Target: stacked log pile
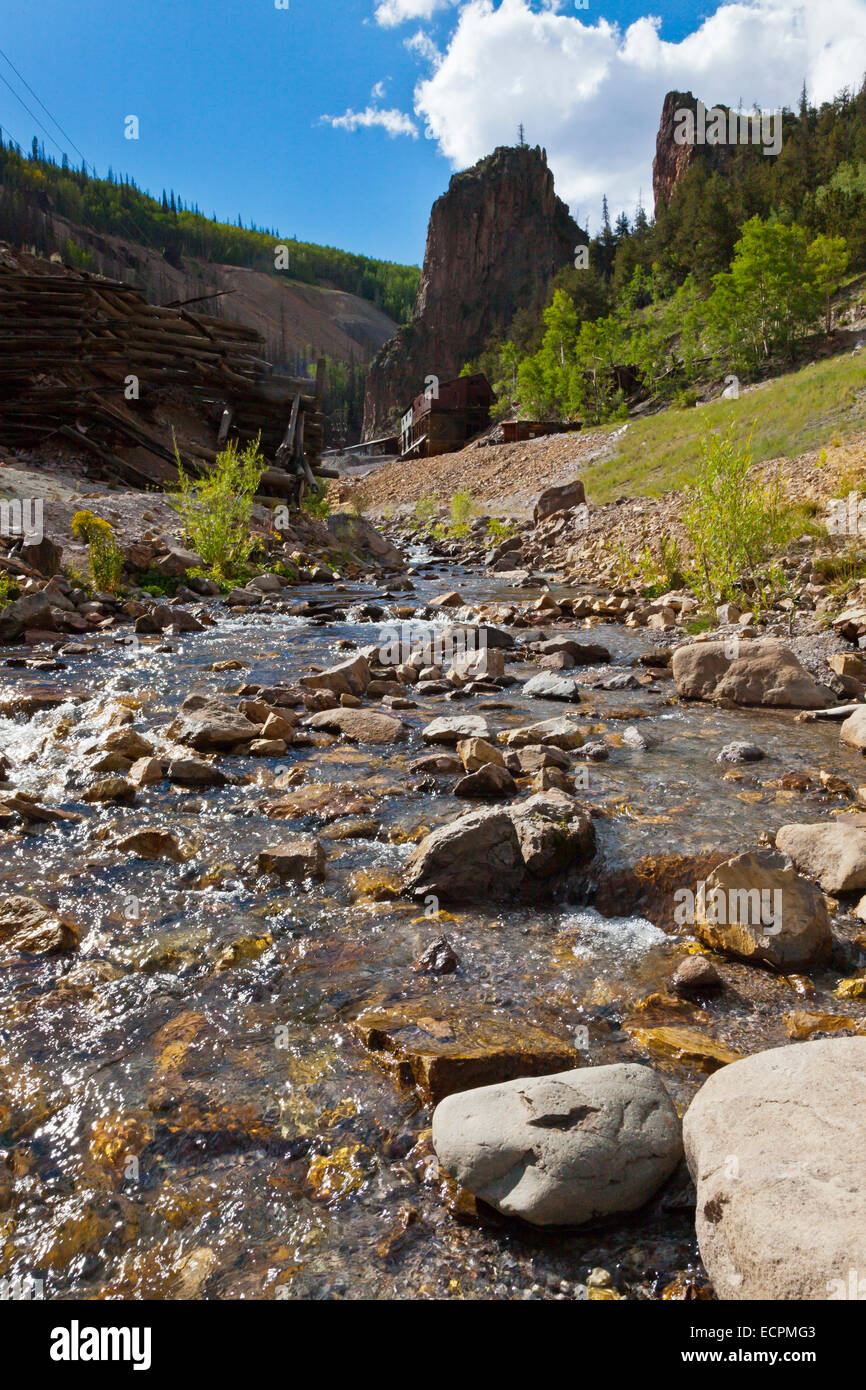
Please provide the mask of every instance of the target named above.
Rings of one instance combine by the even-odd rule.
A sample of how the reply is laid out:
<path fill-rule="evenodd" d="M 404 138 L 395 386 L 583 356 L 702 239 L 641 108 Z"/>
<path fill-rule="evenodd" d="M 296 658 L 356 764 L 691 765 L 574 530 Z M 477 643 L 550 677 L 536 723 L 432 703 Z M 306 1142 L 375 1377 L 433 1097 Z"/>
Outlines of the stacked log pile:
<path fill-rule="evenodd" d="M 228 438 L 243 443 L 260 436 L 262 452 L 274 466 L 266 475 L 264 489 L 275 496 L 290 495 L 301 477 L 312 485 L 321 468 L 323 364 L 314 380 L 280 375 L 262 356 L 264 342 L 255 330 L 184 308 L 151 306 L 136 288 L 45 263 L 33 270 L 0 263 L 0 435 L 8 445 L 66 443 L 96 455 L 108 471 L 136 486 L 160 485 L 177 478 L 170 408 L 179 403 L 193 409 L 198 426 L 196 443 L 178 446 L 184 469 L 201 473 Z"/>

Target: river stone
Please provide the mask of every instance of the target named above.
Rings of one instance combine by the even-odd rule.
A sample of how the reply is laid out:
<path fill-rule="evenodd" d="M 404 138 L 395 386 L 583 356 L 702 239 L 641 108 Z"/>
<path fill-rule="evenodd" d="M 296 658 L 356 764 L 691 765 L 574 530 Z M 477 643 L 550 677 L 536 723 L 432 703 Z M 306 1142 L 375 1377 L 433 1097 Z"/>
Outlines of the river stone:
<path fill-rule="evenodd" d="M 594 826 L 590 817 L 572 797 L 561 791 L 552 790 L 542 793 L 537 793 L 509 810 L 516 831 L 524 863 L 529 874 L 535 878 L 547 879 L 564 871 L 573 862 L 589 858 L 594 853 L 596 843 Z"/>
<path fill-rule="evenodd" d="M 582 480 L 577 479 L 567 484 L 547 489 L 539 496 L 534 509 L 534 519 L 535 525 L 555 514 L 585 504 L 585 488 Z"/>
<path fill-rule="evenodd" d="M 128 853 L 139 859 L 150 861 L 156 861 L 160 859 L 168 859 L 181 863 L 184 857 L 177 839 L 171 832 L 155 829 L 142 829 L 127 836 L 118 842 L 116 847 L 119 851 Z"/>
<path fill-rule="evenodd" d="M 433 1115 L 433 1145 L 442 1166 L 466 1189 L 506 1215 L 519 1217 L 538 1226 L 572 1226 L 642 1207 L 678 1165 L 682 1151 L 679 1117 L 663 1084 L 653 1069 L 632 1063 L 577 1069 L 535 1079 L 521 1079 L 451 1095 L 438 1105 Z"/>
<path fill-rule="evenodd" d="M 533 677 L 522 687 L 520 694 L 527 698 L 544 699 L 576 703 L 581 699 L 578 683 L 573 679 L 562 676 L 553 672 L 543 671 Z"/>
<path fill-rule="evenodd" d="M 50 601 L 40 592 L 25 595 L 6 604 L 0 611 L 0 642 L 9 642 L 20 636 L 28 629 L 55 631 L 56 626 Z"/>
<path fill-rule="evenodd" d="M 362 696 L 366 693 L 371 681 L 371 674 L 369 664 L 361 654 L 343 663 L 318 674 L 302 676 L 299 683 L 304 688 L 314 690 L 327 690 L 339 697 L 344 694 Z"/>
<path fill-rule="evenodd" d="M 688 699 L 726 699 L 740 705 L 812 709 L 823 708 L 835 702 L 832 692 L 813 678 L 790 649 L 772 640 L 721 642 L 699 642 L 676 648 L 672 658 L 672 670 L 679 694 Z"/>
<path fill-rule="evenodd" d="M 508 798 L 516 795 L 517 787 L 511 773 L 504 767 L 491 763 L 487 763 L 458 780 L 454 786 L 453 793 L 456 797 L 469 798 L 501 797 Z"/>
<path fill-rule="evenodd" d="M 866 1185 L 863 1161 L 863 1135 L 866 1131 L 866 1037 L 818 1040 L 761 1052 L 722 1070 L 704 1083 L 683 1120 L 686 1157 L 697 1188 L 697 1233 L 702 1258 L 719 1300 L 823 1300 L 848 1297 L 849 1271 L 866 1272 Z"/>
<path fill-rule="evenodd" d="M 388 744 L 406 739 L 406 729 L 401 720 L 377 711 L 365 709 L 340 708 L 318 712 L 302 721 L 307 728 L 338 734 L 352 742 L 376 744 Z"/>
<path fill-rule="evenodd" d="M 177 757 L 170 760 L 166 772 L 167 779 L 173 783 L 186 786 L 224 786 L 227 780 L 224 774 L 210 763 L 202 759 L 187 757 Z"/>
<path fill-rule="evenodd" d="M 0 900 L 0 946 L 35 954 L 58 954 L 75 950 L 79 943 L 79 931 L 76 926 L 32 898 L 21 895 L 13 895 Z"/>
<path fill-rule="evenodd" d="M 718 866 L 706 879 L 704 895 L 698 895 L 695 928 L 697 936 L 708 946 L 747 961 L 765 964 L 782 971 L 803 969 L 828 957 L 831 946 L 830 922 L 823 894 L 811 883 L 797 874 L 791 858 L 777 850 L 761 850 L 737 855 Z"/>
<path fill-rule="evenodd" d="M 477 772 L 484 764 L 493 764 L 501 768 L 505 766 L 504 758 L 499 748 L 485 740 L 481 738 L 471 738 L 458 742 L 457 751 L 463 767 L 467 773 Z"/>
<path fill-rule="evenodd" d="M 406 566 L 404 557 L 367 519 L 349 512 L 335 512 L 330 515 L 326 523 L 328 531 L 338 543 L 362 557 L 371 557 L 385 570 L 402 571 Z"/>
<path fill-rule="evenodd" d="M 717 756 L 716 761 L 722 763 L 742 764 L 764 760 L 767 756 L 764 750 L 752 743 L 735 741 L 724 746 Z"/>
<path fill-rule="evenodd" d="M 840 741 L 848 745 L 866 752 L 866 705 L 858 709 L 843 722 L 840 729 Z"/>
<path fill-rule="evenodd" d="M 494 680 L 505 676 L 505 660 L 503 651 L 499 648 L 483 648 L 479 650 L 456 653 L 447 676 L 449 680 L 456 683 L 487 679 Z"/>
<path fill-rule="evenodd" d="M 799 869 L 817 880 L 826 893 L 833 894 L 861 891 L 866 887 L 866 830 L 840 823 L 819 822 L 808 824 L 786 824 L 776 834 L 777 847 L 792 858 Z"/>
<path fill-rule="evenodd" d="M 516 829 L 508 814 L 502 809 L 471 812 L 435 830 L 415 847 L 404 866 L 404 887 L 416 897 L 431 895 L 456 902 L 473 902 L 501 896 L 517 889 L 526 874 Z"/>
<path fill-rule="evenodd" d="M 556 718 L 520 727 L 507 733 L 505 741 L 508 747 L 513 748 L 539 744 L 567 750 L 579 748 L 583 743 L 585 735 L 583 730 L 569 718 Z"/>
<path fill-rule="evenodd" d="M 534 650 L 542 657 L 554 656 L 560 653 L 564 653 L 571 657 L 575 665 L 600 664 L 611 662 L 611 652 L 602 645 L 582 642 L 566 635 L 561 635 L 543 641 L 534 646 Z"/>
<path fill-rule="evenodd" d="M 443 717 L 435 719 L 422 730 L 422 738 L 429 743 L 457 746 L 462 740 L 475 739 L 490 740 L 491 734 L 486 720 L 479 716 Z"/>
<path fill-rule="evenodd" d="M 284 879 L 301 880 L 311 877 L 323 877 L 325 869 L 325 856 L 323 847 L 318 840 L 311 836 L 294 838 L 260 853 L 258 857 L 258 868 L 260 873 L 267 874 L 272 873 Z"/>
<path fill-rule="evenodd" d="M 178 740 L 199 752 L 231 750 L 258 737 L 259 729 L 228 702 L 222 698 L 192 693 L 182 704 L 180 721 L 175 733 Z"/>

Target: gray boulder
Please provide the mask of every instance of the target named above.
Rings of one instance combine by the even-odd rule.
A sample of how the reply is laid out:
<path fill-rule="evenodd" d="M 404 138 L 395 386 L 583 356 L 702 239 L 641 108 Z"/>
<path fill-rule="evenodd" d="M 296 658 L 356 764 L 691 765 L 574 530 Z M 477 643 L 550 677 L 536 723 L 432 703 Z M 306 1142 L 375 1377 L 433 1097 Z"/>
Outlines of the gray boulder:
<path fill-rule="evenodd" d="M 818 683 L 789 649 L 774 641 L 698 642 L 677 648 L 672 656 L 672 670 L 679 695 L 687 699 L 716 700 L 726 699 L 738 705 L 812 709 L 822 708 L 834 703 L 834 697 L 829 688 Z"/>
<path fill-rule="evenodd" d="M 684 1119 L 685 1152 L 697 1190 L 696 1228 L 703 1262 L 720 1300 L 817 1300 L 863 1298 L 866 1270 L 866 1184 L 863 1161 L 863 1135 L 866 1131 L 866 1037 L 823 1039 L 759 1053 L 718 1070 L 697 1094 Z"/>
<path fill-rule="evenodd" d="M 807 824 L 789 824 L 781 827 L 776 836 L 776 847 L 790 856 L 799 869 L 818 881 L 825 892 L 832 894 L 858 892 L 866 888 L 866 830 L 840 823 L 819 822 Z"/>
<path fill-rule="evenodd" d="M 433 1118 L 433 1144 L 441 1165 L 465 1188 L 501 1212 L 541 1226 L 579 1225 L 590 1220 L 639 1209 L 658 1189 L 678 1165 L 682 1151 L 679 1117 L 665 1088 L 654 1070 L 635 1063 L 571 1070 L 544 1077 L 520 1079 L 450 1095 L 437 1106 Z"/>
<path fill-rule="evenodd" d="M 240 745 L 251 742 L 259 736 L 259 728 L 226 701 L 217 697 L 194 694 L 186 698 L 181 707 L 181 719 L 176 730 L 177 740 L 200 752 L 230 750 Z"/>
<path fill-rule="evenodd" d="M 577 682 L 573 679 L 550 672 L 544 671 L 531 678 L 523 687 L 519 694 L 526 697 L 576 703 L 580 701 L 581 696 Z"/>
<path fill-rule="evenodd" d="M 696 933 L 705 944 L 745 960 L 765 964 L 782 971 L 797 971 L 827 958 L 831 948 L 830 921 L 823 895 L 813 884 L 798 875 L 790 858 L 776 850 L 743 853 L 718 866 L 707 878 L 704 893 L 698 897 Z"/>
<path fill-rule="evenodd" d="M 584 484 L 579 478 L 565 485 L 548 489 L 541 494 L 536 503 L 534 510 L 534 521 L 536 525 L 551 516 L 578 506 L 584 505 L 586 500 Z"/>

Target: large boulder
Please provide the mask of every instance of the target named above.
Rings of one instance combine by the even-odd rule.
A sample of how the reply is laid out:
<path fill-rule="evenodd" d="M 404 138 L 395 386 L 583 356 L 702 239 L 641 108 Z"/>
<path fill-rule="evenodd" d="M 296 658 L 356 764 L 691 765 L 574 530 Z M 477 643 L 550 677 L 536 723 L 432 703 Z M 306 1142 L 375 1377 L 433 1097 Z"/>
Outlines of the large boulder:
<path fill-rule="evenodd" d="M 433 1115 L 433 1144 L 441 1164 L 459 1184 L 506 1215 L 519 1217 L 538 1226 L 573 1225 L 640 1208 L 675 1170 L 682 1153 L 679 1117 L 665 1088 L 653 1069 L 635 1063 L 572 1070 L 539 1078 L 524 1078 L 451 1095 L 438 1105 Z"/>
<path fill-rule="evenodd" d="M 866 830 L 840 823 L 819 822 L 806 824 L 788 824 L 781 827 L 776 836 L 776 846 L 792 858 L 799 869 L 817 880 L 828 894 L 859 892 L 866 888 Z"/>
<path fill-rule="evenodd" d="M 852 747 L 866 751 L 866 704 L 856 710 L 842 723 L 840 730 L 840 741 Z"/>
<path fill-rule="evenodd" d="M 814 885 L 798 875 L 789 857 L 772 849 L 741 854 L 723 863 L 708 876 L 702 893 L 698 895 L 695 927 L 698 937 L 709 946 L 748 961 L 766 964 L 783 971 L 798 971 L 827 957 L 831 947 L 830 921 L 823 895 Z"/>
<path fill-rule="evenodd" d="M 192 694 L 182 703 L 180 720 L 175 730 L 178 741 L 200 752 L 228 750 L 250 743 L 259 736 L 259 728 L 221 697 Z"/>
<path fill-rule="evenodd" d="M 469 813 L 433 831 L 412 852 L 404 867 L 404 886 L 417 898 L 432 894 L 444 900 L 471 902 L 506 895 L 515 891 L 524 879 L 525 867 L 515 826 L 506 811 L 495 809 Z"/>
<path fill-rule="evenodd" d="M 673 654 L 672 669 L 678 693 L 686 699 L 715 700 L 727 699 L 738 705 L 811 709 L 822 708 L 834 703 L 835 698 L 830 690 L 816 681 L 788 648 L 774 641 L 698 642 L 677 648 Z"/>
<path fill-rule="evenodd" d="M 31 544 L 25 542 L 22 552 L 21 557 L 31 569 L 47 578 L 51 578 L 61 573 L 63 552 L 61 547 L 48 537 L 44 535 L 39 541 Z"/>
<path fill-rule="evenodd" d="M 338 543 L 360 557 L 370 557 L 386 570 L 400 571 L 406 567 L 403 555 L 365 518 L 348 512 L 335 512 L 327 519 L 327 529 Z"/>
<path fill-rule="evenodd" d="M 590 858 L 595 850 L 595 834 L 591 819 L 572 797 L 553 789 L 503 810 L 494 809 L 470 813 L 434 830 L 414 850 L 404 866 L 404 888 L 417 898 L 432 894 L 446 901 L 482 901 L 514 896 L 524 890 L 530 895 L 542 884 L 556 878 L 574 864 Z"/>
<path fill-rule="evenodd" d="M 535 504 L 534 519 L 536 525 L 555 514 L 575 507 L 584 505 L 586 500 L 584 484 L 579 478 L 565 485 L 548 489 L 542 493 Z"/>
<path fill-rule="evenodd" d="M 863 1162 L 863 1135 L 866 1130 L 866 1037 L 827 1039 L 761 1052 L 724 1068 L 704 1083 L 683 1120 L 686 1156 L 697 1190 L 697 1234 L 703 1262 L 720 1300 L 821 1300 L 860 1297 L 866 1262 L 866 1181 Z M 854 1271 L 854 1294 L 849 1293 L 850 1271 Z"/>
<path fill-rule="evenodd" d="M 523 687 L 519 694 L 525 697 L 575 703 L 579 702 L 581 698 L 579 685 L 574 679 L 551 672 L 543 671 L 531 678 Z"/>
<path fill-rule="evenodd" d="M 427 743 L 454 746 L 465 740 L 474 739 L 489 740 L 491 736 L 489 727 L 484 717 L 467 715 L 468 716 L 440 717 L 435 719 L 422 730 L 422 737 Z"/>
<path fill-rule="evenodd" d="M 166 554 L 156 561 L 155 567 L 165 578 L 184 578 L 191 570 L 204 568 L 204 561 L 200 555 L 171 542 L 168 546 Z"/>
<path fill-rule="evenodd" d="M 310 716 L 303 721 L 305 727 L 340 735 L 351 742 L 378 744 L 386 744 L 400 741 L 406 738 L 406 728 L 400 719 L 376 711 L 365 709 L 341 708 L 319 712 Z"/>
<path fill-rule="evenodd" d="M 371 681 L 371 674 L 368 661 L 360 654 L 326 671 L 300 677 L 299 684 L 304 688 L 314 690 L 326 690 L 338 696 L 345 694 L 362 696 L 366 693 Z"/>
<path fill-rule="evenodd" d="M 0 611 L 0 642 L 10 642 L 21 636 L 28 629 L 43 631 L 57 631 L 57 625 L 50 601 L 41 592 L 28 594 L 7 604 Z"/>

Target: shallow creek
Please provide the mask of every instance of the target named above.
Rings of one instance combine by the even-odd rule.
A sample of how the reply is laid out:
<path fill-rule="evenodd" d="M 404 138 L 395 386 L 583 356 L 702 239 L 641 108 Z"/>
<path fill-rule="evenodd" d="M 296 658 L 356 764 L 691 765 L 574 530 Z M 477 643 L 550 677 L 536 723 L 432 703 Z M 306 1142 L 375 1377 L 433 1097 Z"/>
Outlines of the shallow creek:
<path fill-rule="evenodd" d="M 553 702 L 522 699 L 514 688 L 460 702 L 417 696 L 417 708 L 401 711 L 411 738 L 381 750 L 325 740 L 275 758 L 221 758 L 230 786 L 188 794 L 166 783 L 143 790 L 132 807 L 83 805 L 81 742 L 105 730 L 105 711 L 131 701 L 138 731 L 157 736 L 194 685 L 215 693 L 294 681 L 307 669 L 345 659 L 338 642 L 375 643 L 383 624 L 352 620 L 351 606 L 377 600 L 372 588 L 292 590 L 291 598 L 323 598 L 351 611 L 328 624 L 263 611 L 172 642 L 173 653 L 109 646 L 52 674 L 0 667 L 3 690 L 45 680 L 71 691 L 61 709 L 0 723 L 0 742 L 17 788 L 81 817 L 65 824 L 0 831 L 3 893 L 29 892 L 83 926 L 75 956 L 0 960 L 0 1155 L 0 1275 L 42 1278 L 47 1297 L 479 1297 L 570 1296 L 596 1265 L 610 1270 L 623 1297 L 654 1297 L 689 1269 L 701 1285 L 688 1185 L 680 1176 L 639 1216 L 578 1233 L 541 1234 L 453 1209 L 428 1144 L 429 1112 L 364 1049 L 351 1024 L 366 1008 L 410 1004 L 429 1021 L 457 1015 L 477 1030 L 539 1027 L 570 1045 L 581 1035 L 588 1064 L 648 1058 L 627 1024 L 643 1007 L 646 1023 L 696 1028 L 738 1053 L 787 1042 L 783 1016 L 795 1009 L 864 1015 L 863 1005 L 833 999 L 840 968 L 821 974 L 805 1003 L 794 984 L 744 966 L 732 968 L 731 986 L 713 1003 L 644 1005 L 648 995 L 663 994 L 689 939 L 658 911 L 654 922 L 617 905 L 617 887 L 642 859 L 744 849 L 788 820 L 817 820 L 848 803 L 820 789 L 818 769 L 838 773 L 856 788 L 862 779 L 860 755 L 840 748 L 836 723 L 796 723 L 793 715 L 681 706 L 668 679 L 634 692 L 592 689 L 612 668 L 584 668 L 574 673 L 588 686 L 576 722 L 609 735 L 611 760 L 587 766 L 582 798 L 597 810 L 598 855 L 586 883 L 545 909 L 451 908 L 432 921 L 419 904 L 382 896 L 421 832 L 474 807 L 407 769 L 425 749 L 419 731 L 437 715 L 484 714 L 495 733 L 564 712 Z M 325 817 L 277 823 L 261 810 L 286 769 L 303 768 L 308 783 L 336 784 L 333 814 L 357 792 L 381 825 L 378 839 L 328 840 Z M 301 887 L 257 879 L 249 867 L 260 851 L 300 831 L 320 835 L 329 858 L 324 882 Z M 144 825 L 174 832 L 188 856 L 183 863 L 131 860 L 110 848 L 113 840 Z M 417 577 L 415 604 L 453 586 L 471 603 L 533 597 L 458 571 Z M 620 671 L 653 644 L 653 635 L 601 624 L 590 630 Z M 458 973 L 435 979 L 412 972 L 413 961 L 443 933 L 461 958 Z M 718 749 L 734 739 L 757 741 L 768 758 L 726 780 Z M 663 1072 L 678 1105 L 686 1105 L 705 1076 L 686 1064 L 668 1063 Z M 630 721 L 655 735 L 657 747 L 641 752 L 620 744 Z M 818 786 L 804 793 L 766 785 L 792 772 L 811 773 Z M 859 950 L 850 920 L 844 930 L 854 972 Z M 208 669 L 229 659 L 244 663 L 236 673 Z M 527 678 L 536 668 L 510 662 L 508 673 Z"/>

